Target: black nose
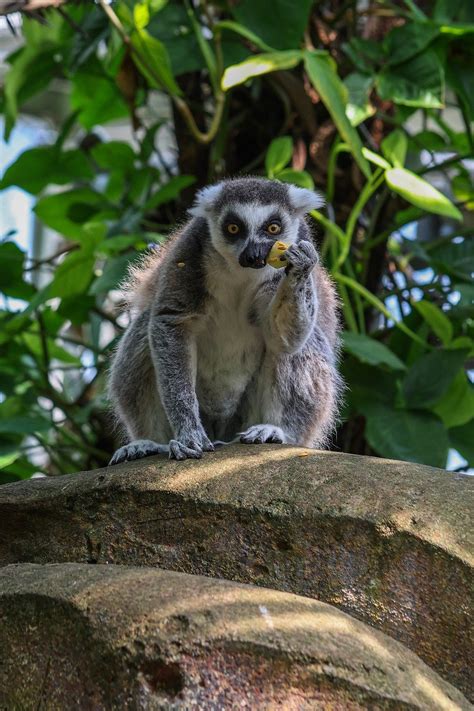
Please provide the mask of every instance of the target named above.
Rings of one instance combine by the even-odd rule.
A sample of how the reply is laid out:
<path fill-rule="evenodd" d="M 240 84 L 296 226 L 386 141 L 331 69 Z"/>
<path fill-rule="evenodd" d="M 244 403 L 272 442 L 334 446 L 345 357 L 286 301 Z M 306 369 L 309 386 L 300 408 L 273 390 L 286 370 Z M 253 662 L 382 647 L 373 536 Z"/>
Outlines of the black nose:
<path fill-rule="evenodd" d="M 262 256 L 257 254 L 244 251 L 239 257 L 239 262 L 242 267 L 248 267 L 252 268 L 257 269 L 261 268 L 265 266 L 265 261 Z"/>
<path fill-rule="evenodd" d="M 247 267 L 255 269 L 263 268 L 266 264 L 266 257 L 270 248 L 264 241 L 255 242 L 251 241 L 239 255 L 239 262 L 242 267 Z"/>

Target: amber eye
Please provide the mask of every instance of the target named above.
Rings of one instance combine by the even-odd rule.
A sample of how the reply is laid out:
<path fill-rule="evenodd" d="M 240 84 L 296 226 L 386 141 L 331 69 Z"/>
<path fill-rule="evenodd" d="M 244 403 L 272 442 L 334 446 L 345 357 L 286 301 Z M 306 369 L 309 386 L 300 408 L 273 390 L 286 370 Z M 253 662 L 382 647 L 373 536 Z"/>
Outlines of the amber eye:
<path fill-rule="evenodd" d="M 236 235 L 239 231 L 240 229 L 238 225 L 234 223 L 231 223 L 226 226 L 227 231 L 231 234 L 234 235 Z"/>
<path fill-rule="evenodd" d="M 274 235 L 278 235 L 281 231 L 281 226 L 280 224 L 276 222 L 272 222 L 267 226 L 266 230 L 269 234 Z"/>

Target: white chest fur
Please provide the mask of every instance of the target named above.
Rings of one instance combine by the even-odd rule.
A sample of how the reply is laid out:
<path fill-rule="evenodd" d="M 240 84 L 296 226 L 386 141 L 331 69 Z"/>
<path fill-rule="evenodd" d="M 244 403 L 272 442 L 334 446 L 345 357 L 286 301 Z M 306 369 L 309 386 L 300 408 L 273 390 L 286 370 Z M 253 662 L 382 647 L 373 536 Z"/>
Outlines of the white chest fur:
<path fill-rule="evenodd" d="M 240 275 L 221 274 L 212 282 L 208 289 L 209 295 L 205 314 L 196 333 L 197 355 L 197 367 L 196 390 L 200 406 L 209 416 L 216 420 L 228 420 L 236 411 L 240 400 L 261 362 L 264 346 L 263 336 L 260 328 L 251 324 L 248 317 L 259 281 L 254 270 L 240 270 Z"/>

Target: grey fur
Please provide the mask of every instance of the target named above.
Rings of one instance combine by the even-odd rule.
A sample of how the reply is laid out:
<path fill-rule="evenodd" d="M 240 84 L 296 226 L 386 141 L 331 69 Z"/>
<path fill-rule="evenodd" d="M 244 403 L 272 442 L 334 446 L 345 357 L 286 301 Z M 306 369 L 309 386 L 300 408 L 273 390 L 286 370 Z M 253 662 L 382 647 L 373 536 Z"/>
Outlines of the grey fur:
<path fill-rule="evenodd" d="M 128 287 L 129 303 L 136 316 L 121 341 L 112 365 L 108 391 L 117 415 L 125 427 L 131 443 L 119 449 L 110 464 L 166 451 L 175 459 L 198 458 L 214 448 L 211 440 L 240 438 L 243 443 L 290 442 L 307 446 L 324 446 L 334 425 L 342 384 L 337 369 L 338 329 L 335 289 L 320 264 L 303 212 L 321 204 L 320 198 L 309 191 L 258 177 L 223 182 L 201 191 L 191 212 L 194 216 L 163 248 L 152 254 L 140 268 L 133 273 Z M 283 230 L 276 238 L 291 244 L 287 252 L 289 264 L 286 269 L 241 267 L 238 260 L 244 250 L 258 250 L 270 240 L 265 225 L 277 213 Z M 231 209 L 245 227 L 233 242 L 225 231 L 225 216 Z"/>

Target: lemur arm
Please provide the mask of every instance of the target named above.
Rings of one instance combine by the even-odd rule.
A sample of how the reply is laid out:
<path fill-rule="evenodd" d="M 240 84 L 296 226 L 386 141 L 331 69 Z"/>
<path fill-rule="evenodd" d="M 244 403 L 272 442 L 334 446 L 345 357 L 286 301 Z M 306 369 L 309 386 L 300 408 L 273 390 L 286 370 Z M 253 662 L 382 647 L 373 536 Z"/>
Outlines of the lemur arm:
<path fill-rule="evenodd" d="M 287 272 L 282 278 L 268 308 L 267 317 L 263 320 L 264 333 L 267 346 L 272 352 L 296 353 L 303 347 L 313 329 L 318 308 L 317 295 L 312 271 L 318 260 L 318 256 L 314 246 L 308 241 L 304 240 L 291 246 L 286 254 L 289 264 Z"/>

